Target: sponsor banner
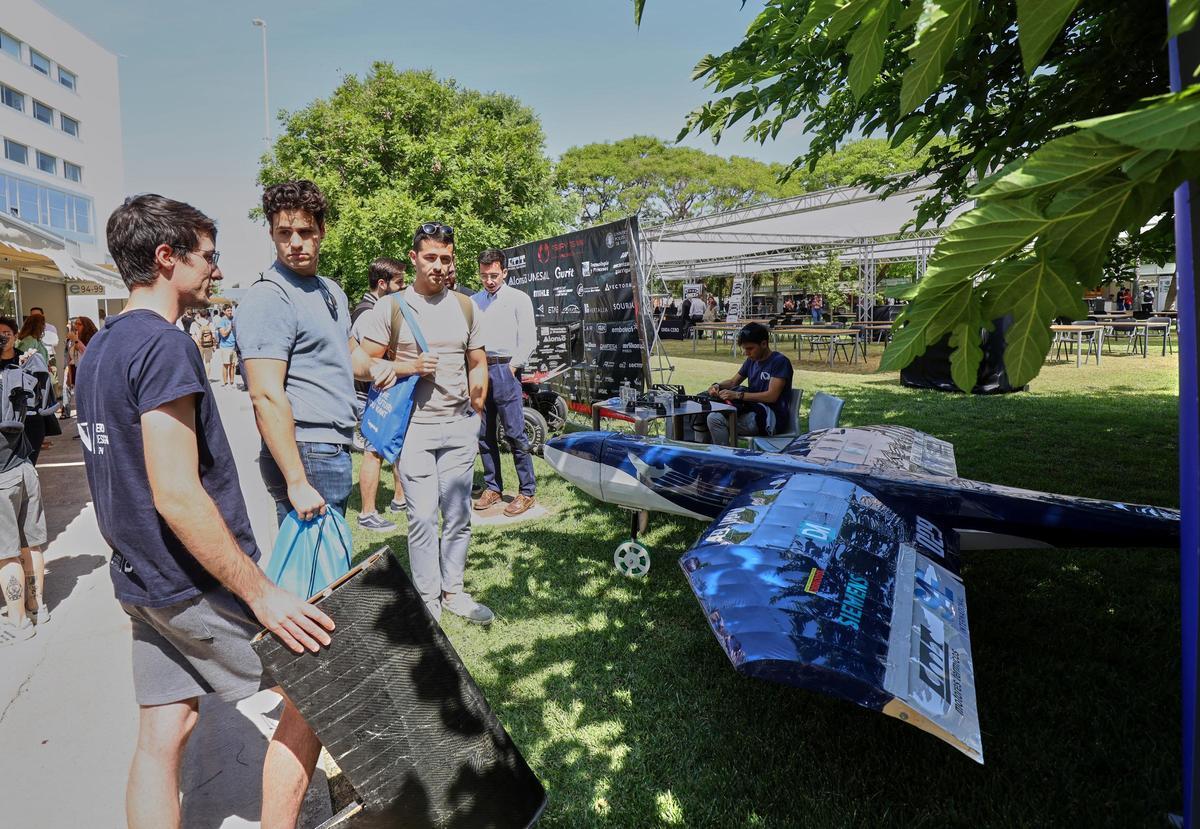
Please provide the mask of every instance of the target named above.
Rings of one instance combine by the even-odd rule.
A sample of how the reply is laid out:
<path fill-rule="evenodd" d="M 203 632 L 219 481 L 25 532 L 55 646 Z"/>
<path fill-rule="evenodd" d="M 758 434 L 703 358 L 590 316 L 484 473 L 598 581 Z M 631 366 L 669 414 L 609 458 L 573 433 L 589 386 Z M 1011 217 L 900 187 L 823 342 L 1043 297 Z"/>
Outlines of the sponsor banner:
<path fill-rule="evenodd" d="M 738 322 L 745 315 L 743 309 L 748 305 L 751 288 L 751 277 L 736 277 L 733 282 L 731 294 L 727 304 L 727 311 L 726 322 Z"/>
<path fill-rule="evenodd" d="M 683 299 L 697 299 L 701 297 L 702 293 L 702 283 L 685 283 L 683 286 Z"/>
<path fill-rule="evenodd" d="M 511 248 L 504 250 L 508 271 L 507 284 L 528 293 L 533 302 L 539 340 L 529 367 L 537 372 L 570 365 L 571 369 L 554 380 L 553 384 L 573 402 L 586 403 L 615 394 L 626 380 L 638 390 L 644 387 L 645 370 L 640 329 L 636 320 L 637 305 L 630 248 L 638 242 L 637 218 L 633 218 Z"/>

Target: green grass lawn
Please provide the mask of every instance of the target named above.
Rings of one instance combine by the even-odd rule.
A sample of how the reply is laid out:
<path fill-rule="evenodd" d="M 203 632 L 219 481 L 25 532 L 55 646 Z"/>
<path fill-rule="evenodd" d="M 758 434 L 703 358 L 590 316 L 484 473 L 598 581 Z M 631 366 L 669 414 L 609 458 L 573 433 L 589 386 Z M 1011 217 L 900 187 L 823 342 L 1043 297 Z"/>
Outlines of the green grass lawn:
<path fill-rule="evenodd" d="M 613 570 L 612 550 L 628 533 L 627 513 L 598 503 L 564 482 L 538 458 L 539 499 L 554 510 L 553 517 L 473 534 L 467 588 L 498 613 L 491 628 L 477 628 L 447 614 L 443 626 L 497 713 L 550 792 L 544 827 L 731 826 L 1162 826 L 1164 813 L 1180 805 L 1178 553 L 1168 550 L 1067 550 L 967 553 L 964 566 L 986 766 L 979 766 L 936 739 L 900 722 L 835 699 L 737 676 L 714 639 L 675 561 L 704 527 L 700 522 L 656 514 L 645 538 L 656 555 L 648 578 L 632 581 Z M 814 361 L 801 362 L 796 381 L 808 398 L 820 389 L 846 398 L 843 425 L 894 423 L 921 429 L 955 443 L 959 474 L 991 482 L 1085 496 L 1177 506 L 1177 367 L 1175 358 L 1106 356 L 1101 367 L 1050 364 L 1025 394 L 979 397 L 904 389 L 893 375 L 826 370 Z M 734 372 L 738 361 L 704 343 L 694 358 L 689 344 L 673 343 L 676 381 L 695 391 Z M 391 538 L 354 530 L 359 557 L 386 543 L 406 561 L 404 523 Z M 392 496 L 387 472 L 379 502 Z M 516 476 L 506 460 L 510 492 Z"/>

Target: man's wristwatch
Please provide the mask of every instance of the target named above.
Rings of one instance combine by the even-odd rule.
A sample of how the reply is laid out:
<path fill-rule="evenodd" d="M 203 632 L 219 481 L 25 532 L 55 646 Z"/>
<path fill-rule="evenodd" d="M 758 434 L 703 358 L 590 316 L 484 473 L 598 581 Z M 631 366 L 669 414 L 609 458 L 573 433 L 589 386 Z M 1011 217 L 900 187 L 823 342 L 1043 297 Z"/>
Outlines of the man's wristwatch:
<path fill-rule="evenodd" d="M 740 401 L 744 401 L 745 392 L 741 391 L 740 393 L 739 391 L 739 399 Z"/>

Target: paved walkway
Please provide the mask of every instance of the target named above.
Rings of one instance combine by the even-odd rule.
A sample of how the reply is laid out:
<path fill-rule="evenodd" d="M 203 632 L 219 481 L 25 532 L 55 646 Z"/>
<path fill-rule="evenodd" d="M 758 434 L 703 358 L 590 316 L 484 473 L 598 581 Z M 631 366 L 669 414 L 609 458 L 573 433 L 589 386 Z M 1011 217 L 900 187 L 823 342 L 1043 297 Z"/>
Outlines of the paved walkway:
<path fill-rule="evenodd" d="M 124 827 L 124 786 L 136 735 L 137 716 L 131 681 L 129 621 L 114 599 L 107 569 L 107 549 L 97 529 L 73 421 L 68 421 L 51 449 L 43 453 L 39 469 L 50 537 L 47 553 L 46 597 L 53 619 L 31 640 L 0 649 L 0 803 L 4 804 L 0 825 L 44 829 L 99 829 Z M 234 706 L 207 699 L 202 702 L 200 723 L 189 745 L 182 781 L 185 828 L 258 827 L 262 760 L 278 715 L 278 696 L 264 692 Z M 235 455 L 256 536 L 265 556 L 275 538 L 274 508 L 261 483 L 256 464 L 259 441 L 247 395 L 218 388 L 214 390 Z M 329 816 L 330 807 L 324 774 L 319 767 L 300 825 L 311 828 Z"/>

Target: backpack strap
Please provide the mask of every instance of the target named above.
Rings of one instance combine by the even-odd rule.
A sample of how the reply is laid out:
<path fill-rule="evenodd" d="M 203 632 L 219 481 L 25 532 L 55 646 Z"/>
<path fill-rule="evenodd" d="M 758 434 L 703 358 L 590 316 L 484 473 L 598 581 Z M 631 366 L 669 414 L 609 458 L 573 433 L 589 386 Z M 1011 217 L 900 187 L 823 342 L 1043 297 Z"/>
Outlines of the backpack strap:
<path fill-rule="evenodd" d="M 390 324 L 389 351 L 390 358 L 394 360 L 398 343 L 401 315 L 408 325 L 420 352 L 424 353 L 429 351 L 429 347 L 413 314 L 411 308 L 399 292 L 392 295 L 394 300 Z"/>
<path fill-rule="evenodd" d="M 468 340 L 471 331 L 474 327 L 474 311 L 475 305 L 473 301 L 470 297 L 455 290 L 450 290 L 451 294 L 457 298 L 467 324 L 468 330 Z"/>

